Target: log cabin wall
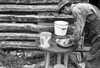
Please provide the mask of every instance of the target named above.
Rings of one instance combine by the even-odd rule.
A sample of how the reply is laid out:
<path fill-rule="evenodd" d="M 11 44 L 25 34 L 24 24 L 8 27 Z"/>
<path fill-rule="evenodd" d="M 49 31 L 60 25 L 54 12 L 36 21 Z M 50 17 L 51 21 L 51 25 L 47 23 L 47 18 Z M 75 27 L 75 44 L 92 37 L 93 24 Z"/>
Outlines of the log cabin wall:
<path fill-rule="evenodd" d="M 89 0 L 70 0 L 74 3 L 89 3 Z"/>
<path fill-rule="evenodd" d="M 33 49 L 38 49 L 37 46 L 37 40 L 39 40 L 39 32 L 44 31 L 49 31 L 53 33 L 53 22 L 56 20 L 63 20 L 71 22 L 73 22 L 73 17 L 71 16 L 59 16 L 58 11 L 58 4 L 62 1 L 60 0 L 0 0 L 0 48 L 16 48 Z"/>

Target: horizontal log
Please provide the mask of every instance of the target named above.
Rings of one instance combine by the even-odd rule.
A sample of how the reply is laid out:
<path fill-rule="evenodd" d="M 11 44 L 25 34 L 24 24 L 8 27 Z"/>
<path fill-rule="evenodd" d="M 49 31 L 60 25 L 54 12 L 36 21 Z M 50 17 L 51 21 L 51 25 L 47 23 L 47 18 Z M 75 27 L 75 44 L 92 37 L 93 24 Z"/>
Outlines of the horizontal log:
<path fill-rule="evenodd" d="M 18 4 L 31 4 L 44 3 L 42 4 L 47 3 L 57 3 L 61 0 L 0 0 L 0 3 L 5 3 L 9 4 L 13 3 Z"/>
<path fill-rule="evenodd" d="M 29 47 L 33 48 L 36 48 L 37 47 L 35 42 L 23 41 L 0 41 L 0 48 L 29 48 L 27 47 L 31 48 Z"/>
<path fill-rule="evenodd" d="M 37 34 L 40 32 L 44 31 L 48 31 L 52 33 L 54 33 L 54 27 L 52 23 L 51 25 L 49 24 L 45 25 L 45 23 L 41 23 L 40 25 L 25 23 L 1 23 L 0 26 L 0 30 L 1 34 L 2 32 L 6 34 L 5 32 L 10 32 L 15 33 L 13 32 L 20 33 L 27 33 L 25 34 L 29 33 L 33 34 L 36 33 L 34 34 L 38 33 Z M 73 32 L 73 28 L 74 26 L 73 25 L 69 25 L 68 32 L 69 30 L 68 34 L 69 33 Z"/>
<path fill-rule="evenodd" d="M 0 26 L 0 32 L 24 32 L 31 33 L 44 31 L 48 31 L 52 32 L 53 30 L 53 26 L 52 25 L 50 26 L 43 25 L 39 25 L 28 23 L 1 23 Z M 8 34 L 7 33 L 7 35 L 8 35 Z"/>
<path fill-rule="evenodd" d="M 56 5 L 13 5 L 7 4 L 3 4 L 1 5 L 0 3 L 0 12 L 2 12 L 7 11 L 5 12 L 10 11 L 16 11 L 14 12 L 19 11 L 32 12 L 30 11 L 34 12 L 33 11 L 35 12 L 40 11 L 38 12 L 43 11 L 58 11 L 58 6 Z"/>
<path fill-rule="evenodd" d="M 35 39 L 39 38 L 39 34 L 34 34 L 22 33 L 0 33 L 0 40 L 37 40 Z"/>
<path fill-rule="evenodd" d="M 0 21 L 8 21 L 13 22 L 11 21 L 16 22 L 34 22 L 32 23 L 36 22 L 40 22 L 38 23 L 45 22 L 53 22 L 57 20 L 64 20 L 70 22 L 74 22 L 73 16 L 69 15 L 61 16 L 50 16 L 36 15 L 2 15 L 1 13 L 0 17 Z"/>

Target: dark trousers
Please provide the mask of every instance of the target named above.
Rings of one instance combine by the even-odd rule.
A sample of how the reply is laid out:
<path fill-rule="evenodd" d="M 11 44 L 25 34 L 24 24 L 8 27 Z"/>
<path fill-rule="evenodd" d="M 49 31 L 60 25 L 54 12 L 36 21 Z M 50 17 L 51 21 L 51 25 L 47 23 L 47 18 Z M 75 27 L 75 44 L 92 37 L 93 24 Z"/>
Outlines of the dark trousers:
<path fill-rule="evenodd" d="M 100 68 L 100 56 L 96 58 L 91 60 L 86 61 L 86 68 Z"/>
<path fill-rule="evenodd" d="M 100 38 L 99 36 L 97 40 L 95 40 L 95 43 L 94 41 L 93 45 L 90 51 L 90 56 L 93 57 L 89 60 L 86 60 L 86 68 L 100 68 Z"/>

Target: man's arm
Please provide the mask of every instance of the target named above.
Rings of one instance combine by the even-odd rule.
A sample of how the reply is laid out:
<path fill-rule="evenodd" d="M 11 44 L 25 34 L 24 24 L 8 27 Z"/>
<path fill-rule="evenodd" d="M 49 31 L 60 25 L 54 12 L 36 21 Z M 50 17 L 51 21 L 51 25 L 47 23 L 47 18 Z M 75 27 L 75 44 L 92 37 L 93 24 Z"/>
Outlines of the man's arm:
<path fill-rule="evenodd" d="M 80 8 L 79 10 L 76 6 L 75 8 L 73 8 L 72 12 L 74 19 L 75 17 L 75 22 L 74 22 L 76 29 L 74 33 L 74 35 L 77 41 L 78 40 L 80 39 L 83 32 L 86 20 L 86 18 L 84 14 Z"/>

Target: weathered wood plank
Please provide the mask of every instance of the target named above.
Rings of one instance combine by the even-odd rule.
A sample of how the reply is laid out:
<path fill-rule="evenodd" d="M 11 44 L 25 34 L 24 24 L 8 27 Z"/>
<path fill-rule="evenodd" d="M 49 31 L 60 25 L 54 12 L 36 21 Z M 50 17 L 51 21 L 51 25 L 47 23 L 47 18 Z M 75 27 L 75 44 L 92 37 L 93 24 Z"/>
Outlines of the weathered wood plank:
<path fill-rule="evenodd" d="M 53 25 L 49 26 L 51 25 L 48 26 L 42 25 L 30 24 L 32 23 L 28 24 L 30 23 L 1 23 L 0 26 L 0 31 L 4 32 L 8 31 L 6 32 L 12 32 L 10 31 L 17 32 L 26 32 L 31 33 L 45 31 L 51 31 L 52 33 L 53 29 Z"/>
<path fill-rule="evenodd" d="M 35 39 L 39 38 L 39 34 L 35 34 L 25 33 L 0 33 L 0 40 L 37 40 Z"/>
<path fill-rule="evenodd" d="M 69 15 L 61 16 L 50 16 L 36 15 L 0 15 L 0 21 L 9 21 L 13 22 L 11 21 L 16 22 L 39 22 L 39 23 L 43 22 L 41 23 L 46 22 L 52 22 L 52 23 L 56 20 L 64 20 L 70 22 L 74 22 L 73 16 Z"/>
<path fill-rule="evenodd" d="M 23 11 L 28 12 L 33 11 L 37 12 L 37 11 L 41 12 L 39 11 L 58 11 L 58 6 L 56 5 L 15 5 L 3 4 L 1 5 L 0 3 L 0 12 L 2 12 L 7 11 L 5 12 L 9 11 L 13 11 L 17 12 L 18 11 Z"/>
<path fill-rule="evenodd" d="M 51 23 L 51 25 L 48 23 L 46 26 L 45 23 L 39 25 L 26 23 L 1 23 L 0 26 L 0 32 L 11 32 L 15 33 L 13 32 L 22 33 L 38 33 L 44 31 L 48 31 L 52 33 L 54 33 L 54 24 Z M 69 33 L 72 32 L 72 30 L 73 26 L 71 25 L 70 24 L 68 29 Z M 48 24 L 49 24 L 49 25 L 48 26 Z"/>
<path fill-rule="evenodd" d="M 70 0 L 74 3 L 89 3 L 89 0 Z"/>
<path fill-rule="evenodd" d="M 27 47 L 31 48 L 29 47 L 33 48 L 36 48 L 37 46 L 36 47 L 36 42 L 23 41 L 0 41 L 0 48 L 12 48 L 10 47 L 15 48 L 29 48 Z"/>
<path fill-rule="evenodd" d="M 61 1 L 59 0 L 0 0 L 0 3 L 8 3 L 8 4 L 10 3 L 21 4 L 19 3 L 24 4 L 31 4 L 44 3 L 57 3 Z"/>
<path fill-rule="evenodd" d="M 59 13 L 57 12 L 38 12 L 37 15 L 38 15 L 41 16 L 39 15 L 50 16 L 59 16 Z"/>

